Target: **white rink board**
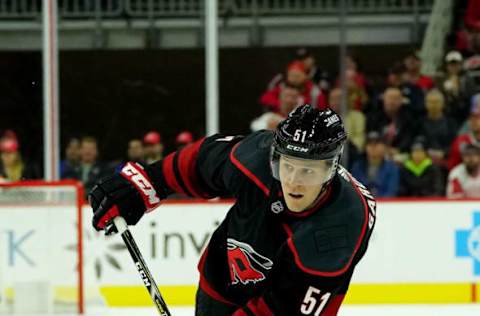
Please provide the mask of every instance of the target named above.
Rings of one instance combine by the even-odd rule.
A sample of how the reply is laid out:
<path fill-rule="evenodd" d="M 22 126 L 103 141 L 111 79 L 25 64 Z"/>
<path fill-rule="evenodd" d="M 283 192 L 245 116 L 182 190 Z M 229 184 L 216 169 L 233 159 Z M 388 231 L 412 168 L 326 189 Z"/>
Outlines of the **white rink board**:
<path fill-rule="evenodd" d="M 473 230 L 473 214 L 480 209 L 479 201 L 404 201 L 400 202 L 378 202 L 377 222 L 367 254 L 356 270 L 351 284 L 447 283 L 466 283 L 479 282 L 473 271 L 474 261 L 473 255 L 457 257 L 455 252 L 457 247 L 456 232 L 460 230 Z M 45 276 L 44 265 L 37 264 L 33 266 L 28 262 L 48 263 L 48 267 L 56 273 L 49 276 L 54 283 L 67 284 L 75 283 L 73 270 L 76 262 L 76 254 L 72 249 L 76 236 L 75 224 L 76 216 L 74 208 L 63 207 L 55 208 L 30 207 L 0 207 L 0 242 L 0 280 L 8 276 L 9 281 L 34 280 Z M 224 202 L 186 203 L 170 203 L 166 202 L 152 213 L 145 215 L 137 226 L 130 228 L 158 284 L 163 286 L 196 285 L 198 280 L 197 264 L 201 250 L 205 247 L 214 229 L 224 217 L 230 205 Z M 120 237 L 116 236 L 107 237 L 91 228 L 91 208 L 84 205 L 84 266 L 86 287 L 141 286 L 137 273 Z M 20 243 L 20 239 L 31 231 L 33 232 Z M 46 242 L 51 243 L 49 249 L 42 248 Z M 44 212 L 50 214 L 45 218 Z"/>
<path fill-rule="evenodd" d="M 455 236 L 456 231 L 471 229 L 473 224 L 473 213 L 480 208 L 480 203 L 473 201 L 454 202 L 450 201 L 434 202 L 415 202 L 380 202 L 377 211 L 377 221 L 367 254 L 357 267 L 352 283 L 453 282 L 472 282 L 478 279 L 473 275 L 473 258 L 460 258 L 455 256 L 456 241 Z M 206 239 L 221 220 L 230 204 L 213 203 L 211 204 L 165 204 L 152 213 L 146 215 L 136 227 L 131 229 L 148 263 L 161 284 L 196 284 L 198 278 L 196 267 L 199 257 L 198 247 L 206 244 Z M 137 282 L 135 275 L 133 279 L 129 273 L 123 274 L 116 270 L 107 268 L 103 283 L 114 284 L 124 284 L 130 280 Z M 87 247 L 93 247 L 98 249 L 102 243 L 103 236 Z M 131 264 L 126 253 L 121 258 L 125 258 L 126 264 Z M 180 253 L 180 243 L 183 243 L 184 253 Z M 111 237 L 107 243 L 113 242 Z"/>
<path fill-rule="evenodd" d="M 0 234 L 2 235 L 0 249 L 0 267 L 3 281 L 9 284 L 13 282 L 44 281 L 46 276 L 51 283 L 57 285 L 72 286 L 78 283 L 76 271 L 77 257 L 77 248 L 76 208 L 68 206 L 6 206 L 1 205 L 0 210 Z"/>

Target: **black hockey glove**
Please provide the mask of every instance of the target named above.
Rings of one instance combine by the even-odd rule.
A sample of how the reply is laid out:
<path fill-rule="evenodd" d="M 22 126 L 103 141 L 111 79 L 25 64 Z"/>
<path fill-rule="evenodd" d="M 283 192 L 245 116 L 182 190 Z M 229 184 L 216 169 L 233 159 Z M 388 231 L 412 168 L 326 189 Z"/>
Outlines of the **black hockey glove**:
<path fill-rule="evenodd" d="M 122 169 L 120 173 L 104 178 L 97 183 L 90 192 L 88 197 L 94 213 L 92 224 L 96 230 L 100 230 L 105 229 L 106 234 L 113 232 L 115 228 L 110 225 L 113 219 L 118 216 L 122 216 L 129 225 L 134 225 L 138 222 L 145 212 L 150 212 L 160 204 L 160 197 L 145 170 L 140 164 L 128 162 Z"/>

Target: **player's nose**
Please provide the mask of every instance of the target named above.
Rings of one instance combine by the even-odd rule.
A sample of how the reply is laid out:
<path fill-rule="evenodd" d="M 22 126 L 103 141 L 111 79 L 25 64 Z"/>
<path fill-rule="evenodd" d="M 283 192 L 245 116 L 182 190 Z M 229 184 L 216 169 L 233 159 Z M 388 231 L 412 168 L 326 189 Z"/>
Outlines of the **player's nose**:
<path fill-rule="evenodd" d="M 300 175 L 299 171 L 295 170 L 288 175 L 287 179 L 287 183 L 290 185 L 301 185 L 303 182 L 302 178 Z"/>

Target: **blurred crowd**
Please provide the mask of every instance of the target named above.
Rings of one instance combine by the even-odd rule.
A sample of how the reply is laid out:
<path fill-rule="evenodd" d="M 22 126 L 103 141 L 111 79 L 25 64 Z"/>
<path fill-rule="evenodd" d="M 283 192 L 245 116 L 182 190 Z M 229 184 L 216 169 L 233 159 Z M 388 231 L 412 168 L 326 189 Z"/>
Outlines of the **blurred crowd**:
<path fill-rule="evenodd" d="M 363 183 L 378 197 L 432 197 L 465 198 L 480 197 L 480 0 L 469 0 L 452 32 L 454 40 L 449 39 L 451 44 L 444 57 L 442 66 L 434 76 L 422 74 L 422 57 L 418 50 L 411 50 L 403 59 L 392 63 L 381 83 L 373 84 L 368 72 L 364 70 L 360 61 L 354 54 L 346 55 L 344 73 L 333 75 L 324 70 L 314 54 L 306 48 L 299 48 L 288 64 L 266 84 L 265 91 L 259 97 L 258 102 L 262 109 L 263 114 L 253 119 L 250 124 L 251 131 L 266 129 L 272 130 L 298 105 L 308 103 L 321 109 L 329 107 L 340 113 L 344 121 L 348 135 L 343 164 L 359 180 Z M 60 170 L 61 179 L 78 179 L 83 183 L 87 193 L 100 178 L 122 168 L 126 161 L 135 161 L 147 163 L 162 159 L 165 150 L 159 131 L 149 131 L 141 138 L 128 140 L 124 159 L 106 163 L 99 159 L 97 139 L 93 137 L 71 138 L 64 149 Z M 20 143 L 14 131 L 5 131 L 0 139 L 0 181 L 14 181 L 40 178 L 39 167 L 23 158 L 20 152 Z M 194 137 L 190 131 L 183 131 L 177 135 L 175 142 L 177 149 L 194 142 Z"/>
<path fill-rule="evenodd" d="M 340 75 L 332 77 L 318 66 L 314 54 L 303 48 L 298 50 L 291 63 L 286 66 L 285 73 L 274 76 L 259 101 L 265 112 L 250 123 L 251 130 L 274 129 L 287 114 L 299 104 L 310 102 L 319 108 L 330 107 L 342 115 L 349 138 L 343 163 L 359 181 L 367 185 L 377 197 L 435 197 L 446 196 L 452 198 L 480 197 L 480 107 L 480 62 L 473 68 L 471 61 L 480 51 L 476 47 L 468 56 L 454 49 L 445 53 L 443 66 L 435 76 L 428 76 L 421 73 L 422 59 L 418 51 L 414 49 L 401 60 L 394 62 L 388 71 L 382 84 L 374 86 L 354 55 L 346 56 L 344 79 L 345 95 L 342 96 Z M 345 104 L 342 108 L 342 98 Z"/>
<path fill-rule="evenodd" d="M 163 158 L 164 152 L 164 147 L 160 133 L 156 131 L 149 131 L 141 138 L 133 138 L 128 141 L 125 156 L 123 159 L 106 162 L 100 159 L 98 142 L 96 138 L 91 136 L 86 136 L 79 138 L 73 137 L 69 139 L 64 149 L 63 158 L 60 163 L 59 169 L 61 179 L 75 179 L 81 181 L 85 188 L 85 192 L 89 192 L 98 180 L 117 171 L 118 172 L 129 161 L 144 163 L 152 163 Z M 10 181 L 11 182 L 15 181 L 39 179 L 41 175 L 38 164 L 27 160 L 22 157 L 20 149 L 20 143 L 14 131 L 8 130 L 0 139 L 0 182 Z M 176 149 L 179 149 L 189 144 L 194 142 L 194 135 L 189 131 L 182 131 L 176 137 L 175 141 Z"/>

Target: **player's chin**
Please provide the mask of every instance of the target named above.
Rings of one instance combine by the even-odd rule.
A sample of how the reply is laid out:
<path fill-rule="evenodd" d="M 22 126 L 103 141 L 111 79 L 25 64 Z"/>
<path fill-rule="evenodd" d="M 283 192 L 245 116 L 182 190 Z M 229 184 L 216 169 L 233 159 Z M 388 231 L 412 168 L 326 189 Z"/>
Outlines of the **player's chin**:
<path fill-rule="evenodd" d="M 300 212 L 304 210 L 305 208 L 305 204 L 303 200 L 305 198 L 299 198 L 295 199 L 290 197 L 286 197 L 285 201 L 289 210 L 293 212 Z"/>

